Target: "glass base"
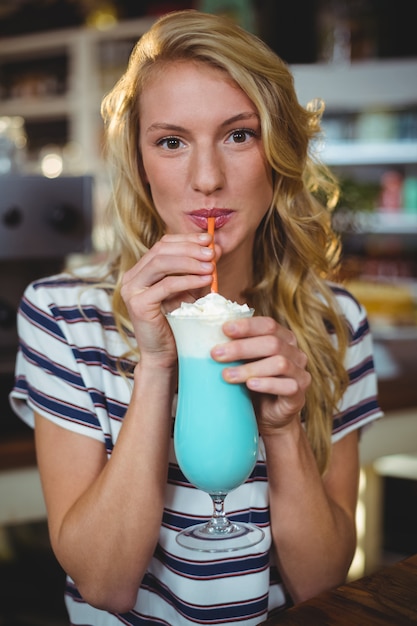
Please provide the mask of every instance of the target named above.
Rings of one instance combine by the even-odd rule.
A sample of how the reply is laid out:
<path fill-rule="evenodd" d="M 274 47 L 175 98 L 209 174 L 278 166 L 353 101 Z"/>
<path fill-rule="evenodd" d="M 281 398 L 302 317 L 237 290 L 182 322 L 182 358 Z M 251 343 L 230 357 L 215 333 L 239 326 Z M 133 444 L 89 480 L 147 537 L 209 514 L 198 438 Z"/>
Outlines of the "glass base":
<path fill-rule="evenodd" d="M 263 531 L 255 525 L 243 523 L 232 522 L 226 519 L 226 523 L 218 525 L 214 519 L 208 522 L 192 526 L 180 532 L 176 537 L 177 543 L 183 547 L 196 551 L 213 553 L 235 551 L 244 549 L 255 545 L 262 541 L 265 535 Z"/>

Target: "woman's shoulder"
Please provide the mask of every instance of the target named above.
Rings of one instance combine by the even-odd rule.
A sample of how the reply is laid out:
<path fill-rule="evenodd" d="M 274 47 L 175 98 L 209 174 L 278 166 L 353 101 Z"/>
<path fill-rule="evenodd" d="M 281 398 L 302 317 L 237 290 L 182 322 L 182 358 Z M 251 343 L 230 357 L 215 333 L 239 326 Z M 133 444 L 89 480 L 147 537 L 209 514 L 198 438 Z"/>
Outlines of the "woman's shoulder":
<path fill-rule="evenodd" d="M 342 284 L 331 282 L 329 282 L 328 285 L 335 298 L 337 306 L 340 312 L 345 318 L 348 324 L 351 328 L 356 330 L 364 325 L 367 325 L 367 313 L 364 307 L 351 291 L 347 287 Z"/>
<path fill-rule="evenodd" d="M 85 287 L 92 286 L 107 285 L 112 286 L 113 282 L 108 266 L 103 264 L 87 264 L 68 269 L 63 269 L 61 272 L 41 277 L 35 280 L 31 283 L 35 289 L 49 288 L 53 289 L 62 288 L 68 288 L 81 286 Z"/>
<path fill-rule="evenodd" d="M 344 310 L 350 311 L 351 310 L 359 315 L 363 314 L 363 307 L 353 293 L 344 285 L 340 283 L 328 282 L 328 286 L 334 295 L 340 307 Z"/>
<path fill-rule="evenodd" d="M 88 303 L 92 305 L 97 304 L 105 305 L 105 309 L 110 306 L 110 300 L 112 289 L 112 282 L 102 267 L 98 268 L 94 266 L 85 266 L 71 271 L 63 271 L 59 273 L 39 278 L 30 283 L 26 288 L 24 294 L 24 298 L 34 301 L 54 302 L 68 305 L 73 304 L 79 306 Z"/>
<path fill-rule="evenodd" d="M 371 330 L 366 309 L 350 290 L 343 284 L 332 282 L 328 282 L 328 286 L 334 296 L 337 313 L 342 316 L 346 325 L 349 337 L 349 345 L 355 345 L 361 343 L 366 338 L 371 335 Z"/>
<path fill-rule="evenodd" d="M 34 281 L 27 286 L 23 294 L 19 307 L 19 317 L 20 329 L 27 325 L 33 328 L 46 329 L 55 335 L 71 332 L 71 336 L 82 331 L 87 328 L 86 323 L 89 323 L 88 333 L 91 333 L 91 323 L 113 332 L 116 327 L 112 307 L 112 284 L 101 269 L 96 272 L 94 267 L 84 267 L 76 271 L 64 272 L 44 277 Z"/>

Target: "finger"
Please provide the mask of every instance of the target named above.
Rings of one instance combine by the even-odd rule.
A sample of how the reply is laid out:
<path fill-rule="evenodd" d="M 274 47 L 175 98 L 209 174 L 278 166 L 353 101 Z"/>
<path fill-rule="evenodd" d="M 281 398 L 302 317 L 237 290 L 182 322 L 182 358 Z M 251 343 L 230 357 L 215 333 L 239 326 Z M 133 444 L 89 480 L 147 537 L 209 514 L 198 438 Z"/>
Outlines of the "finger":
<path fill-rule="evenodd" d="M 270 357 L 244 363 L 230 367 L 226 366 L 223 372 L 225 379 L 229 382 L 245 382 L 252 378 L 272 378 L 270 377 L 292 379 L 304 381 L 305 369 L 298 366 L 291 360 L 281 355 L 275 355 Z"/>
<path fill-rule="evenodd" d="M 140 258 L 126 273 L 134 275 L 140 271 L 158 254 L 180 254 L 184 256 L 196 256 L 192 252 L 199 254 L 200 248 L 204 248 L 208 251 L 202 254 L 209 256 L 210 244 L 210 237 L 204 232 L 199 235 L 165 235 L 158 241 L 146 252 Z"/>
<path fill-rule="evenodd" d="M 306 392 L 311 383 L 311 375 L 305 370 L 300 370 L 296 377 L 279 377 L 275 376 L 267 377 L 251 377 L 247 379 L 246 384 L 249 389 L 256 392 L 278 397 L 287 398 L 298 399 L 303 406 Z"/>
<path fill-rule="evenodd" d="M 228 321 L 223 326 L 223 330 L 226 335 L 231 338 L 248 337 L 253 337 L 261 335 L 266 335 L 280 337 L 288 343 L 292 345 L 297 345 L 296 337 L 292 331 L 279 324 L 272 318 L 264 316 L 257 316 L 249 318 L 242 318 Z"/>
<path fill-rule="evenodd" d="M 291 378 L 261 377 L 247 379 L 247 387 L 252 391 L 278 397 L 294 397 L 302 391 L 298 385 L 296 380 Z"/>
<path fill-rule="evenodd" d="M 167 276 L 150 287 L 138 289 L 135 293 L 132 292 L 128 300 L 129 304 L 128 308 L 138 317 L 143 317 L 150 318 L 161 315 L 161 303 L 169 300 L 178 295 L 207 287 L 211 284 L 212 278 L 212 274 L 205 274 L 203 275 L 189 275 Z M 176 308 L 173 304 L 172 308 Z"/>
<path fill-rule="evenodd" d="M 265 336 L 260 336 L 238 339 L 215 346 L 212 351 L 212 357 L 219 362 L 238 361 L 255 361 L 278 355 L 286 359 L 301 368 L 307 367 L 307 356 L 296 346 L 290 344 L 285 340 L 275 335 L 267 335 Z"/>
<path fill-rule="evenodd" d="M 180 275 L 212 275 L 213 269 L 213 262 L 208 255 L 201 253 L 199 258 L 187 256 L 166 254 L 155 256 L 149 260 L 144 267 L 136 268 L 125 273 L 122 283 L 122 298 L 127 299 L 135 295 L 152 286 L 167 276 Z"/>

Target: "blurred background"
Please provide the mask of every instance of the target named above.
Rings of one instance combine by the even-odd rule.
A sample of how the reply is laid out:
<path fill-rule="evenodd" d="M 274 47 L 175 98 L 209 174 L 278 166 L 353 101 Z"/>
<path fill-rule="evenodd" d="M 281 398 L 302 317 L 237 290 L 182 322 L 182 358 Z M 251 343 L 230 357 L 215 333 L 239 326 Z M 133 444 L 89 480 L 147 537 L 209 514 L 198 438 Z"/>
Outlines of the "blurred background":
<path fill-rule="evenodd" d="M 342 278 L 367 308 L 373 332 L 381 404 L 386 414 L 382 422 L 364 433 L 361 444 L 361 496 L 357 516 L 359 543 L 350 577 L 371 572 L 388 561 L 417 552 L 415 500 L 417 495 L 417 138 L 417 41 L 412 0 L 361 0 L 201 0 L 187 1 L 87 0 L 0 0 L 0 626 L 67 624 L 62 601 L 63 575 L 50 550 L 31 432 L 12 415 L 7 397 L 12 385 L 17 342 L 15 314 L 23 289 L 30 281 L 106 254 L 111 244 L 111 225 L 105 224 L 104 213 L 109 191 L 108 178 L 102 155 L 101 99 L 123 73 L 134 43 L 159 15 L 171 10 L 191 8 L 227 15 L 261 37 L 291 66 L 300 102 L 305 105 L 314 98 L 322 98 L 326 103 L 321 140 L 313 147 L 340 178 L 341 196 L 332 218 L 343 245 Z"/>

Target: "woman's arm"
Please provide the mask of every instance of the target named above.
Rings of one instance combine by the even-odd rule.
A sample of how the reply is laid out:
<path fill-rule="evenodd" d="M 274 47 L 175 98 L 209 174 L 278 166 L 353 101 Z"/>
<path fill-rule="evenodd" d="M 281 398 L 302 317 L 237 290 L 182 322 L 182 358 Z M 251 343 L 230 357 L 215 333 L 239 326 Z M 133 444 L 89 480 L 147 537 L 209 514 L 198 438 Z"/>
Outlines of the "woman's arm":
<path fill-rule="evenodd" d="M 36 416 L 36 448 L 47 508 L 52 546 L 64 570 L 72 577 L 84 599 L 94 606 L 114 612 L 123 612 L 131 609 L 136 600 L 139 586 L 152 556 L 159 536 L 167 479 L 172 403 L 177 377 L 177 357 L 175 343 L 163 311 L 165 304 L 174 307 L 183 299 L 194 299 L 194 293 L 209 288 L 212 278 L 214 252 L 206 248 L 212 237 L 202 234 L 164 236 L 123 278 L 122 294 L 131 320 L 141 358 L 135 369 L 132 397 L 110 459 L 106 458 L 103 444 L 59 427 L 44 417 Z"/>
<path fill-rule="evenodd" d="M 155 548 L 160 528 L 166 484 L 171 426 L 172 384 L 173 377 L 170 371 L 142 369 L 138 365 L 132 398 L 110 460 L 107 461 L 103 443 L 69 431 L 40 416 L 36 416 L 36 444 L 38 461 L 48 514 L 48 520 L 52 547 L 63 568 L 72 578 L 86 601 L 97 607 L 122 613 L 134 605 L 140 583 Z"/>
<path fill-rule="evenodd" d="M 300 602 L 323 590 L 338 584 L 344 580 L 354 553 L 356 540 L 355 517 L 359 470 L 357 433 L 350 434 L 334 445 L 329 468 L 324 478 L 320 476 L 314 456 L 301 422 L 300 414 L 311 379 L 306 369 L 308 359 L 298 347 L 295 336 L 272 319 L 256 316 L 252 318 L 224 324 L 224 332 L 235 340 L 213 349 L 212 356 L 226 365 L 223 375 L 228 382 L 235 383 L 244 382 L 253 393 L 259 428 L 265 445 L 268 474 L 273 542 L 281 575 L 295 602 Z M 241 360 L 245 363 L 237 367 L 227 367 L 227 361 Z"/>
<path fill-rule="evenodd" d="M 267 459 L 273 541 L 282 578 L 294 601 L 301 602 L 324 590 L 340 584 L 345 580 L 356 546 L 356 534 L 355 515 L 359 479 L 358 438 L 356 430 L 333 445 L 330 466 L 323 480 L 320 476 L 311 448 L 301 425 L 294 423 L 294 433 L 280 433 L 264 437 Z"/>

